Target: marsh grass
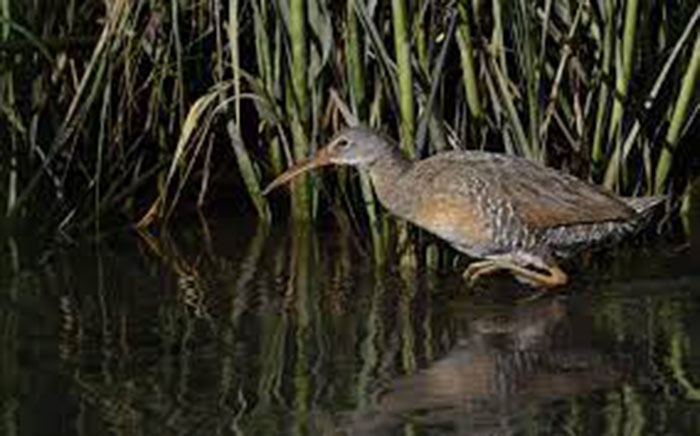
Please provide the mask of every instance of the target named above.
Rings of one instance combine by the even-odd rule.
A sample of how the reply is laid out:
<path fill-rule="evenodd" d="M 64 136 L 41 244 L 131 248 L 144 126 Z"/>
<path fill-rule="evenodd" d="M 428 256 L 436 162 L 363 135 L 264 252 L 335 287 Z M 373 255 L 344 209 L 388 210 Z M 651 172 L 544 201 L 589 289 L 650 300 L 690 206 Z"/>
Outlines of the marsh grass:
<path fill-rule="evenodd" d="M 210 352 L 208 347 L 191 347 L 218 370 L 209 418 L 226 432 L 232 428 L 220 418 L 235 412 L 246 434 L 269 421 L 255 419 L 276 402 L 304 417 L 320 401 L 354 383 L 358 391 L 351 396 L 360 407 L 371 403 L 376 376 L 397 369 L 407 373 L 444 352 L 431 338 L 453 339 L 430 324 L 431 292 L 418 292 L 414 281 L 391 282 L 378 272 L 370 293 L 346 295 L 332 285 L 346 282 L 356 260 L 344 253 L 318 252 L 318 237 L 305 226 L 331 208 L 341 227 L 368 232 L 376 263 L 384 263 L 409 250 L 377 203 L 367 178 L 350 170 L 313 174 L 295 184 L 291 208 L 286 208 L 286 193 L 262 198 L 259 188 L 295 160 L 312 153 L 342 125 L 360 122 L 399 138 L 407 153 L 420 157 L 450 148 L 478 148 L 527 156 L 603 184 L 625 195 L 664 193 L 680 196 L 698 175 L 698 70 L 700 62 L 700 8 L 695 2 L 519 0 L 468 1 L 416 0 L 330 2 L 318 0 L 98 1 L 56 1 L 49 10 L 41 1 L 0 1 L 0 207 L 11 220 L 42 219 L 41 233 L 75 235 L 100 226 L 117 214 L 144 228 L 161 223 L 191 203 L 205 209 L 228 189 L 237 191 L 235 211 L 256 213 L 261 221 L 282 220 L 289 209 L 298 223 L 288 242 L 267 246 L 275 260 L 261 263 L 269 228 L 258 225 L 237 266 L 214 254 L 210 237 L 182 232 L 195 254 L 143 231 L 145 245 L 156 260 L 137 277 L 139 285 L 121 289 L 102 275 L 83 289 L 42 262 L 40 279 L 61 297 L 61 353 L 66 362 L 80 362 L 97 342 L 122 370 L 132 361 L 127 331 L 115 326 L 151 322 L 143 332 L 161 331 L 164 350 L 183 350 L 176 358 L 162 362 L 164 372 L 189 383 L 177 383 L 179 400 L 199 391 L 190 369 L 198 363 L 189 348 L 193 330 L 205 320 L 216 332 L 222 350 L 244 350 L 251 308 L 259 310 L 259 354 L 250 366 L 250 355 Z M 630 310 L 624 299 L 614 299 L 595 313 L 594 323 L 616 333 L 622 354 L 642 343 L 652 366 L 671 378 L 663 393 L 680 387 L 694 400 L 699 396 L 683 365 L 690 352 L 687 336 L 676 322 L 684 317 L 683 307 L 672 301 L 657 310 L 646 297 L 644 310 Z M 2 416 L 14 423 L 17 405 L 27 392 L 18 385 L 20 340 L 35 341 L 39 336 L 24 337 L 12 311 L 2 311 L 7 369 L 2 375 L 13 396 Z M 133 402 L 133 382 L 116 391 L 114 378 L 80 384 L 75 394 L 110 419 L 131 416 L 106 407 Z M 11 239 L 0 252 L 0 277 L 13 277 L 6 292 L 13 303 L 37 286 L 23 286 L 27 242 Z M 318 376 L 335 373 L 335 347 L 348 347 L 347 357 L 359 354 L 362 367 L 352 380 L 332 380 L 340 388 L 327 390 Z M 621 428 L 621 415 L 637 404 L 628 391 L 605 400 L 609 428 Z M 177 304 L 160 305 L 159 273 L 164 265 L 177 279 Z M 166 403 L 168 383 L 152 385 L 165 423 L 187 405 Z M 429 250 L 417 262 L 448 263 L 447 254 Z M 106 256 L 96 256 L 78 266 L 102 271 Z M 581 405 L 574 402 L 563 417 L 578 423 Z M 264 294 L 250 294 L 251 282 L 270 281 Z M 120 298 L 151 304 L 134 310 Z M 659 330 L 640 338 L 640 324 Z M 321 283 L 313 280 L 318 269 L 330 271 Z M 341 325 L 345 314 L 367 313 Z M 220 277 L 231 278 L 224 286 L 210 286 Z M 649 322 L 630 322 L 631 317 L 649 315 Z M 203 429 L 199 414 L 192 429 Z M 123 374 L 126 381 L 142 369 Z M 423 308 L 414 317 L 410 305 Z M 45 260 L 50 254 L 30 255 Z"/>
<path fill-rule="evenodd" d="M 118 1 L 110 2 L 66 2 L 47 12 L 36 2 L 0 2 L 0 114 L 3 139 L 0 192 L 3 210 L 11 217 L 41 215 L 66 233 L 97 225 L 103 217 L 120 215 L 144 225 L 162 221 L 188 202 L 203 207 L 221 197 L 223 186 L 238 192 L 239 210 L 252 210 L 266 223 L 286 213 L 282 194 L 262 198 L 260 187 L 294 161 L 313 153 L 342 125 L 358 122 L 380 129 L 399 140 L 406 154 L 420 157 L 449 148 L 480 148 L 525 156 L 603 184 L 624 195 L 681 194 L 698 168 L 697 147 L 693 147 L 697 128 L 700 7 L 688 1 L 664 2 L 603 0 L 580 2 L 519 0 L 484 2 L 431 0 L 349 1 L 216 0 L 195 3 Z M 346 204 L 345 212 L 358 227 L 369 229 L 376 250 L 390 245 L 387 224 L 365 177 L 342 171 L 339 177 L 312 174 L 293 183 L 290 211 L 297 222 L 324 216 L 325 204 Z M 328 201 L 336 193 L 345 197 L 343 202 Z"/>

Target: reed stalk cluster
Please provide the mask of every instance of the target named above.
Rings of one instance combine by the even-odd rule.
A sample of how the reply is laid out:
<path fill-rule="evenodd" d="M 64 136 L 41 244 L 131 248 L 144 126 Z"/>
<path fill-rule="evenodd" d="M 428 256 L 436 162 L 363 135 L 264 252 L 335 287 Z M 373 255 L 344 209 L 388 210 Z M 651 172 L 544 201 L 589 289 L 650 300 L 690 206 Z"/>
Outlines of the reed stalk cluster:
<path fill-rule="evenodd" d="M 124 215 L 143 224 L 167 217 L 179 205 L 233 196 L 239 208 L 254 211 L 265 223 L 273 219 L 269 199 L 261 196 L 261 187 L 294 161 L 311 154 L 344 124 L 362 123 L 395 136 L 408 156 L 421 157 L 450 148 L 477 148 L 522 155 L 568 171 L 626 195 L 681 194 L 698 173 L 698 80 L 700 65 L 700 5 L 686 1 L 656 2 L 645 0 L 538 1 L 352 0 L 212 0 L 201 2 L 115 0 L 110 2 L 64 2 L 48 11 L 39 1 L 15 2 L 1 0 L 0 5 L 0 159 L 0 206 L 8 217 L 43 216 L 53 229 L 79 229 L 98 224 L 105 216 Z M 350 216 L 380 234 L 385 223 L 367 180 L 342 170 L 337 177 L 306 176 L 293 183 L 290 209 L 297 222 L 318 218 L 321 205 L 343 203 Z M 279 207 L 283 195 L 271 199 Z"/>

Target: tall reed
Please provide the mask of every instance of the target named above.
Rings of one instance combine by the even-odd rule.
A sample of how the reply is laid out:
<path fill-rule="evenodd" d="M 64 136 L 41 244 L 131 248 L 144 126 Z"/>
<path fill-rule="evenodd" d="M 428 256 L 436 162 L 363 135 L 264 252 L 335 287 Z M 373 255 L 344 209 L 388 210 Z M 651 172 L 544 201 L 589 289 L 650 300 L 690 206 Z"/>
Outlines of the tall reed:
<path fill-rule="evenodd" d="M 307 75 L 306 18 L 305 8 L 307 3 L 303 0 L 290 0 L 290 6 L 289 31 L 291 47 L 291 84 L 293 99 L 288 108 L 290 112 L 292 135 L 294 143 L 294 159 L 302 159 L 308 156 L 309 150 L 308 139 L 305 131 L 308 121 Z M 295 218 L 299 220 L 309 220 L 311 215 L 310 204 L 310 196 L 307 175 L 301 175 L 292 185 L 292 192 L 293 200 L 292 207 Z"/>
<path fill-rule="evenodd" d="M 660 157 L 657 164 L 654 188 L 656 194 L 660 194 L 665 191 L 671 165 L 672 153 L 679 139 L 682 127 L 686 119 L 687 110 L 695 91 L 697 81 L 700 76 L 700 32 L 698 32 L 690 59 L 671 118 L 670 126 L 665 138 L 666 146 L 662 149 Z"/>
<path fill-rule="evenodd" d="M 193 5 L 136 3 L 120 0 L 81 16 L 69 1 L 71 24 L 62 15 L 48 16 L 44 22 L 27 19 L 37 12 L 34 5 L 14 9 L 3 2 L 1 52 L 16 53 L 13 43 L 23 42 L 21 59 L 37 59 L 39 69 L 20 64 L 32 77 L 13 72 L 0 77 L 3 136 L 11 139 L 1 151 L 13 170 L 2 167 L 4 207 L 13 216 L 50 198 L 51 219 L 56 226 L 80 228 L 102 214 L 118 211 L 145 224 L 161 219 L 187 198 L 203 208 L 227 186 L 238 191 L 262 220 L 270 220 L 268 198 L 261 197 L 259 188 L 287 165 L 309 156 L 347 120 L 355 119 L 399 139 L 404 153 L 421 157 L 437 150 L 466 147 L 518 154 L 592 178 L 624 194 L 681 191 L 692 160 L 670 162 L 671 153 L 696 153 L 688 144 L 689 123 L 695 123 L 697 19 L 700 10 L 696 5 L 655 3 L 642 0 L 590 2 L 453 2 L 394 0 L 390 3 L 350 0 L 340 4 L 321 1 L 220 0 Z M 343 193 L 362 227 L 385 230 L 386 224 L 365 177 L 340 177 L 323 184 L 314 176 L 297 180 L 292 187 L 292 216 L 303 222 L 322 214 L 333 193 Z M 56 28 L 89 30 L 67 51 L 42 39 Z M 668 131 L 657 119 L 669 119 Z"/>
<path fill-rule="evenodd" d="M 398 72 L 398 95 L 401 119 L 400 120 L 400 126 L 401 146 L 404 152 L 411 157 L 415 156 L 414 138 L 415 130 L 414 98 L 413 83 L 413 72 L 411 62 L 410 40 L 408 33 L 408 20 L 406 8 L 404 0 L 392 0 L 392 9 L 395 50 L 396 54 L 396 64 Z"/>

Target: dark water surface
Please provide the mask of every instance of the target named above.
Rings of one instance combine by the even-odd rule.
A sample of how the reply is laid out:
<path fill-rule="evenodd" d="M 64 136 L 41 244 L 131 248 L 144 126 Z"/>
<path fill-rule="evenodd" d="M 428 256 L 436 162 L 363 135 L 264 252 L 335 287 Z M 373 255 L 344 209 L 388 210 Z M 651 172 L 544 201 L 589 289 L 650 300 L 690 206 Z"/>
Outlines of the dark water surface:
<path fill-rule="evenodd" d="M 0 292 L 0 435 L 372 435 L 700 435 L 700 246 L 663 241 L 644 246 L 634 245 L 594 260 L 583 257 L 570 266 L 574 283 L 561 293 L 530 300 L 508 278 L 489 280 L 472 292 L 464 287 L 457 268 L 423 272 L 376 269 L 358 237 L 327 231 L 290 232 L 283 228 L 266 231 L 249 222 L 216 221 L 208 229 L 197 223 L 174 227 L 176 237 L 146 238 L 130 230 L 118 231 L 100 241 L 26 255 L 27 240 L 13 239 L 3 247 Z"/>

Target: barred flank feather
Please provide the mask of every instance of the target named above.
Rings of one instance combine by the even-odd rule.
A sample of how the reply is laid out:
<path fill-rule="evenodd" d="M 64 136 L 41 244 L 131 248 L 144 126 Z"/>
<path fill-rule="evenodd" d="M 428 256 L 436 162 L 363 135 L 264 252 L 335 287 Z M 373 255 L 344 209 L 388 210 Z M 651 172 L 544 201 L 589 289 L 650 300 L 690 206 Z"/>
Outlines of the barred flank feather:
<path fill-rule="evenodd" d="M 544 239 L 550 245 L 554 247 L 558 256 L 569 257 L 584 248 L 599 245 L 613 243 L 627 236 L 631 236 L 646 229 L 651 222 L 655 212 L 667 198 L 660 196 L 652 196 L 650 197 L 620 197 L 621 200 L 636 212 L 636 216 L 633 220 L 625 221 L 614 220 L 596 223 L 587 223 L 554 227 L 545 230 Z"/>

